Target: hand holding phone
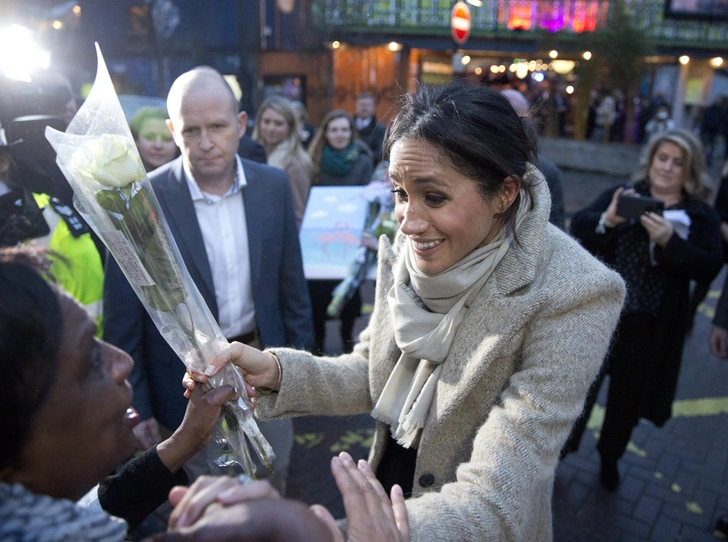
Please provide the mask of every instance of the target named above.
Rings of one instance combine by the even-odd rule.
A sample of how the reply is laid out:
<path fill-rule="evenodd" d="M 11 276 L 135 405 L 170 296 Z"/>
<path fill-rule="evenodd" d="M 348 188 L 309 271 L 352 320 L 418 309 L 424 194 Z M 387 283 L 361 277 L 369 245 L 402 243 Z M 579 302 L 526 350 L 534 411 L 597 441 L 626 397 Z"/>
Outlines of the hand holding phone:
<path fill-rule="evenodd" d="M 664 202 L 660 200 L 647 196 L 641 196 L 637 194 L 620 194 L 617 203 L 616 214 L 621 217 L 638 219 L 639 217 L 648 212 L 653 212 L 662 215 L 664 208 Z"/>

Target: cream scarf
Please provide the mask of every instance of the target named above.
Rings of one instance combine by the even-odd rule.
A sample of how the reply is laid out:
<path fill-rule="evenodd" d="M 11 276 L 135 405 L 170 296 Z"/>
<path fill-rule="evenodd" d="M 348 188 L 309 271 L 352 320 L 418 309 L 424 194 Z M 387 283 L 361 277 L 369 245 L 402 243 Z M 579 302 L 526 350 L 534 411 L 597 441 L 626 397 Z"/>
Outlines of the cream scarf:
<path fill-rule="evenodd" d="M 285 170 L 289 164 L 292 145 L 287 139 L 279 143 L 267 159 L 267 165 L 280 169 Z"/>
<path fill-rule="evenodd" d="M 374 418 L 390 425 L 393 438 L 405 448 L 417 447 L 435 392 L 443 364 L 448 354 L 457 329 L 464 318 L 468 308 L 510 247 L 513 238 L 502 228 L 494 240 L 469 254 L 450 268 L 436 275 L 426 275 L 417 268 L 410 242 L 404 242 L 404 251 L 395 265 L 394 272 L 395 283 L 388 294 L 388 304 L 393 323 L 396 343 L 402 352 L 372 412 Z M 520 205 L 516 217 L 516 231 L 531 209 L 531 198 L 521 189 Z"/>

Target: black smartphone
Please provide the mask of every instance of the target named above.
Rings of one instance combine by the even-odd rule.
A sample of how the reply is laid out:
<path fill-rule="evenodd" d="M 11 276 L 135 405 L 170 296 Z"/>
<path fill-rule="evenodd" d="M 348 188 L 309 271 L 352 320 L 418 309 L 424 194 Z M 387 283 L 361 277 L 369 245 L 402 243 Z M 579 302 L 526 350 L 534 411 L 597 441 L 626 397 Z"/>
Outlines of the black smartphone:
<path fill-rule="evenodd" d="M 616 213 L 619 216 L 626 218 L 638 218 L 643 214 L 647 212 L 653 212 L 662 215 L 664 208 L 664 202 L 660 200 L 651 197 L 632 194 L 621 194 L 618 199 Z"/>

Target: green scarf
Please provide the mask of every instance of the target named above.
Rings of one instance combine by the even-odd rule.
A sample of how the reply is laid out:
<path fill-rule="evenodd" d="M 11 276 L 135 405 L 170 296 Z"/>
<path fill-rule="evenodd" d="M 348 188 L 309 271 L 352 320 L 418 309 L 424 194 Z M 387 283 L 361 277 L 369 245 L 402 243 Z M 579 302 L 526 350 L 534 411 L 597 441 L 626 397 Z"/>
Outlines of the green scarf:
<path fill-rule="evenodd" d="M 335 150 L 327 144 L 324 145 L 322 153 L 320 168 L 321 172 L 331 175 L 338 176 L 345 176 L 351 171 L 358 159 L 360 153 L 358 145 L 352 141 L 349 146 L 341 150 Z"/>

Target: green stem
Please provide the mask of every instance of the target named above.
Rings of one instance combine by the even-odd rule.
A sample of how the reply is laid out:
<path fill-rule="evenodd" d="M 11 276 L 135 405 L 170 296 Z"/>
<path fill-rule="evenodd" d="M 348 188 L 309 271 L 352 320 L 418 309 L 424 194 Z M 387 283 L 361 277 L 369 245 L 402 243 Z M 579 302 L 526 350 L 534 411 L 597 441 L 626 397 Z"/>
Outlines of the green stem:
<path fill-rule="evenodd" d="M 191 328 L 189 328 L 180 316 L 175 309 L 171 311 L 174 318 L 191 343 L 200 362 L 200 367 L 204 368 L 206 364 L 204 356 L 195 336 L 194 324 L 186 300 L 181 304 L 183 304 L 188 313 L 189 319 L 191 323 Z"/>
<path fill-rule="evenodd" d="M 201 363 L 200 367 L 204 370 L 205 364 L 205 359 L 201 349 L 196 339 L 194 331 L 194 324 L 186 301 L 182 303 L 187 310 L 191 325 L 191 329 L 187 326 L 182 317 L 175 310 L 171 311 L 176 321 L 191 343 Z M 229 431 L 237 431 L 239 426 L 236 416 L 232 407 L 226 404 L 222 406 L 222 413 L 225 419 Z M 208 383 L 205 390 L 210 389 L 213 387 Z"/>

